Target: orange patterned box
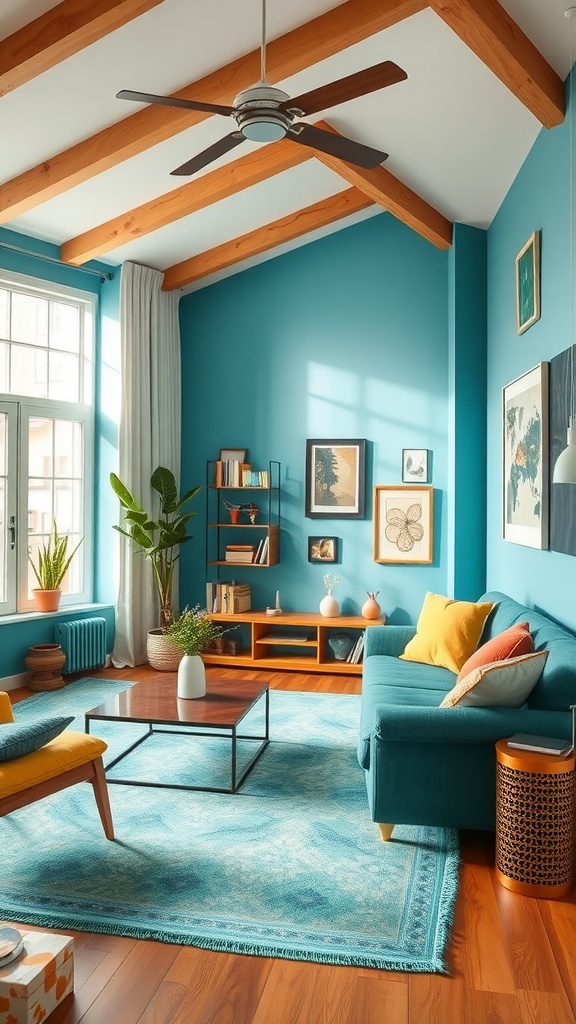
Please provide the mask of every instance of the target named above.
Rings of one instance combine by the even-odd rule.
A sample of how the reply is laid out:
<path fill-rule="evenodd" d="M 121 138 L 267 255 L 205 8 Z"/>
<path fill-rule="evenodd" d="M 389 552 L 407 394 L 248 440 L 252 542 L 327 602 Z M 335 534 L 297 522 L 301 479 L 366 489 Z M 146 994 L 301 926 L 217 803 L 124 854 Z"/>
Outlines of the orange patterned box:
<path fill-rule="evenodd" d="M 74 970 L 73 941 L 71 937 L 53 933 L 29 932 L 20 929 L 24 938 L 24 951 L 15 961 L 0 969 L 0 1024 L 41 1024 L 55 1008 L 74 989 Z"/>

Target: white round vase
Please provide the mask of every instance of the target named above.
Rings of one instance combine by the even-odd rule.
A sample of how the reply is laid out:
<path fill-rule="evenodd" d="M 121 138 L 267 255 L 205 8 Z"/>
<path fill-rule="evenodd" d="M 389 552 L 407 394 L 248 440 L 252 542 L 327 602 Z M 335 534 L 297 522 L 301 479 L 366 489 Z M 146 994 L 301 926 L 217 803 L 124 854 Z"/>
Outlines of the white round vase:
<path fill-rule="evenodd" d="M 206 693 L 206 680 L 204 663 L 199 655 L 184 655 L 179 664 L 177 674 L 177 697 L 185 699 L 191 699 L 203 697 Z"/>
<path fill-rule="evenodd" d="M 337 617 L 340 613 L 340 607 L 338 601 L 331 595 L 328 594 L 320 601 L 319 608 L 320 613 L 325 617 Z"/>

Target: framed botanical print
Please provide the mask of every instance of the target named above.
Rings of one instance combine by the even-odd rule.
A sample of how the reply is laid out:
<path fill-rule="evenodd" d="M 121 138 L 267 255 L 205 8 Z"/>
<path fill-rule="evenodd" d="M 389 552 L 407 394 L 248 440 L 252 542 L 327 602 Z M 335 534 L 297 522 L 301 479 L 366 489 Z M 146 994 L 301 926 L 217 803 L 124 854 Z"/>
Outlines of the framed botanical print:
<path fill-rule="evenodd" d="M 536 548 L 548 548 L 548 420 L 549 364 L 543 361 L 503 388 L 503 535 L 505 540 Z"/>
<path fill-rule="evenodd" d="M 428 449 L 402 449 L 402 483 L 428 483 Z"/>
<path fill-rule="evenodd" d="M 433 560 L 433 488 L 429 486 L 405 486 L 379 485 L 374 488 L 374 546 L 373 557 L 375 562 L 384 563 L 415 564 L 430 564 Z"/>
<path fill-rule="evenodd" d="M 310 518 L 322 518 L 359 519 L 364 518 L 365 496 L 365 439 L 339 440 L 327 440 L 313 439 L 306 442 L 306 499 L 305 515 Z"/>

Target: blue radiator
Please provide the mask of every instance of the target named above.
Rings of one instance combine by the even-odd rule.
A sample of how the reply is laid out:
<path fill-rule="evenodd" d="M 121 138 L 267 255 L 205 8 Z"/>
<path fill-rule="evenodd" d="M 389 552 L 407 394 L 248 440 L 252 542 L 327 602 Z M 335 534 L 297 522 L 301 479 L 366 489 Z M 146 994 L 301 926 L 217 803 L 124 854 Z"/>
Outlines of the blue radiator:
<path fill-rule="evenodd" d="M 94 617 L 65 622 L 56 626 L 55 633 L 56 642 L 60 644 L 66 656 L 66 661 L 61 671 L 66 674 L 103 667 L 106 660 L 106 619 Z"/>

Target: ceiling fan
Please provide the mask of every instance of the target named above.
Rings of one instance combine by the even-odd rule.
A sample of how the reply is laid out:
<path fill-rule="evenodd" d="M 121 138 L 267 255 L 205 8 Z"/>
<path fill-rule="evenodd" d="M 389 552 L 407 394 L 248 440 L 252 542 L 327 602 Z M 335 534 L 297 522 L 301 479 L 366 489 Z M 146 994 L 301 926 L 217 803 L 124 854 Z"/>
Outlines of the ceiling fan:
<path fill-rule="evenodd" d="M 116 98 L 144 103 L 165 105 L 233 117 L 237 125 L 235 130 L 171 172 L 174 175 L 191 175 L 246 141 L 271 142 L 284 138 L 318 150 L 364 168 L 372 168 L 383 162 L 388 154 L 295 119 L 312 114 L 407 79 L 407 73 L 391 61 L 384 62 L 293 98 L 266 81 L 266 0 L 262 2 L 261 81 L 239 93 L 231 106 L 206 103 L 175 97 L 168 97 L 128 90 L 119 91 Z"/>

